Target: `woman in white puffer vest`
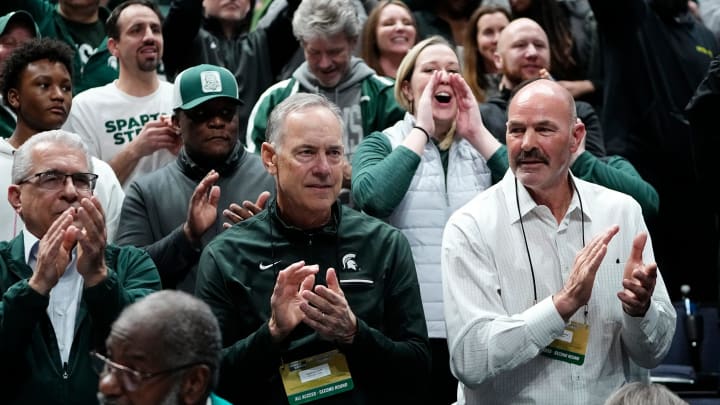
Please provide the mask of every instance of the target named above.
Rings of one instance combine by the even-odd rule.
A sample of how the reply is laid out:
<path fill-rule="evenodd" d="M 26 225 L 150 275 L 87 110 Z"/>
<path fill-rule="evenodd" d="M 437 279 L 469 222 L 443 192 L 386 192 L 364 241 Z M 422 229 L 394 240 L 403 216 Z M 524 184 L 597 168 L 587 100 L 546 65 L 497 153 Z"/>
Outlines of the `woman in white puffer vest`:
<path fill-rule="evenodd" d="M 449 404 L 455 401 L 457 383 L 450 371 L 444 319 L 440 259 L 440 253 L 443 229 L 451 214 L 502 176 L 507 166 L 503 165 L 500 173 L 493 177 L 485 156 L 491 157 L 501 144 L 484 128 L 475 98 L 460 74 L 460 63 L 452 47 L 443 38 L 435 36 L 419 42 L 409 51 L 399 67 L 395 87 L 395 97 L 399 104 L 408 111 L 403 120 L 381 132 L 376 132 L 365 138 L 353 156 L 352 195 L 357 207 L 368 214 L 385 219 L 404 233 L 412 246 L 433 355 L 433 378 L 430 382 L 428 404 Z"/>

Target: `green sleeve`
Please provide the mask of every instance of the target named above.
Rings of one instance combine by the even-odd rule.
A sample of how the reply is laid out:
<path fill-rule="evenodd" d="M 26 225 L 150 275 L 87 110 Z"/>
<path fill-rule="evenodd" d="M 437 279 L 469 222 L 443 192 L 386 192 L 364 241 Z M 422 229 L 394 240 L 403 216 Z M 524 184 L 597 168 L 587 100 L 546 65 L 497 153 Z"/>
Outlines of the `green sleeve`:
<path fill-rule="evenodd" d="M 487 164 L 491 171 L 492 183 L 494 184 L 500 181 L 503 177 L 507 171 L 509 166 L 508 158 L 507 149 L 506 145 L 501 145 L 499 149 L 488 159 Z"/>
<path fill-rule="evenodd" d="M 271 111 L 281 102 L 291 94 L 294 83 L 294 79 L 288 79 L 277 83 L 265 91 L 260 97 L 253 108 L 249 117 L 245 143 L 246 148 L 251 152 L 259 155 L 261 152 L 261 146 L 265 141 L 267 124 Z"/>
<path fill-rule="evenodd" d="M 619 156 L 610 156 L 605 162 L 585 150 L 575 161 L 571 167 L 573 174 L 579 178 L 632 196 L 640 205 L 644 216 L 646 220 L 654 218 L 658 215 L 659 207 L 659 197 L 657 191 L 647 182 L 641 178 L 639 174 L 629 161 Z"/>
<path fill-rule="evenodd" d="M 250 151 L 259 155 L 261 152 L 261 148 L 262 144 L 265 140 L 265 135 L 267 123 L 269 116 L 269 112 L 271 109 L 269 98 L 262 98 L 257 102 L 262 104 L 256 105 L 257 111 L 252 112 L 249 122 L 246 144 Z"/>
<path fill-rule="evenodd" d="M 421 160 L 419 156 L 404 146 L 397 147 L 394 151 L 386 136 L 381 132 L 374 132 L 361 142 L 353 156 L 352 165 L 352 196 L 357 208 L 362 210 L 371 215 L 381 218 L 388 217 L 404 197 L 407 191 Z"/>

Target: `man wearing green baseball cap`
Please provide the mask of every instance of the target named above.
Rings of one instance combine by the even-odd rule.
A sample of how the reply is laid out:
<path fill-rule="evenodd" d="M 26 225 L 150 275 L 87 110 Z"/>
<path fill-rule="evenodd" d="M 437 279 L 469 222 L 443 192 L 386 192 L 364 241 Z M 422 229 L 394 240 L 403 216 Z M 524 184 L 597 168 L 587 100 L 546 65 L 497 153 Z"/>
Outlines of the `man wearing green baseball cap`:
<path fill-rule="evenodd" d="M 275 188 L 274 180 L 264 168 L 258 155 L 247 152 L 238 138 L 239 107 L 243 104 L 238 97 L 238 86 L 234 76 L 227 68 L 203 63 L 178 73 L 174 83 L 172 124 L 179 130 L 184 145 L 175 162 L 136 180 L 127 188 L 116 241 L 119 245 L 130 244 L 146 249 L 157 265 L 165 288 L 176 288 L 193 293 L 199 256 L 203 247 L 225 228 L 260 211 Z"/>
<path fill-rule="evenodd" d="M 18 47 L 31 39 L 39 36 L 38 29 L 31 15 L 24 11 L 20 10 L 11 12 L 0 17 L 0 64 L 4 63 L 8 56 Z M 15 114 L 3 101 L 0 94 L 0 138 L 9 138 L 13 133 L 16 123 L 16 118 Z"/>

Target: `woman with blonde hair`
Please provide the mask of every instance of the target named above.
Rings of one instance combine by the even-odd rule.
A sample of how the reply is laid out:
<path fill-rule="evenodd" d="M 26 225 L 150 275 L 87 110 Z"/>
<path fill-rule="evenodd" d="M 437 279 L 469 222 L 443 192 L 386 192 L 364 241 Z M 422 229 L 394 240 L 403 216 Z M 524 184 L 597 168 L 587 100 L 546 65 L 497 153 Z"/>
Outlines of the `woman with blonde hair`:
<path fill-rule="evenodd" d="M 360 143 L 353 158 L 352 195 L 357 207 L 371 215 L 385 219 L 404 233 L 410 242 L 415 262 L 432 350 L 432 379 L 428 384 L 428 404 L 449 404 L 455 401 L 457 384 L 449 369 L 449 358 L 444 319 L 440 261 L 440 249 L 443 229 L 451 214 L 492 183 L 490 169 L 479 149 L 482 139 L 489 142 L 488 155 L 501 145 L 483 126 L 475 98 L 460 74 L 460 63 L 452 46 L 443 37 L 433 36 L 418 43 L 406 55 L 399 67 L 395 85 L 395 99 L 407 112 L 403 120 L 381 132 L 374 132 Z"/>
<path fill-rule="evenodd" d="M 356 208 L 370 215 L 384 219 L 405 234 L 413 252 L 432 351 L 432 381 L 428 382 L 428 404 L 449 404 L 455 401 L 457 382 L 449 369 L 450 357 L 446 337 L 440 262 L 440 252 L 443 230 L 452 213 L 504 176 L 509 166 L 507 148 L 487 130 L 482 120 L 478 104 L 470 88 L 460 73 L 460 63 L 452 46 L 442 37 L 432 36 L 416 44 L 407 54 L 399 66 L 394 90 L 397 103 L 407 111 L 403 119 L 391 127 L 365 137 L 356 150 L 352 162 L 352 197 Z M 582 179 L 636 196 L 657 193 L 639 177 L 631 166 L 623 164 L 613 167 L 584 150 L 583 145 L 573 157 L 571 169 Z"/>
<path fill-rule="evenodd" d="M 369 66 L 375 70 L 378 75 L 394 78 L 398 67 L 408 50 L 416 43 L 417 35 L 417 27 L 412 12 L 402 0 L 387 0 L 378 4 L 368 16 L 363 28 L 361 56 Z"/>
<path fill-rule="evenodd" d="M 511 15 L 506 8 L 499 6 L 481 6 L 474 11 L 468 22 L 463 44 L 463 75 L 478 102 L 484 102 L 489 98 L 499 93 L 500 74 L 495 63 L 494 57 L 500 32 L 510 23 Z"/>

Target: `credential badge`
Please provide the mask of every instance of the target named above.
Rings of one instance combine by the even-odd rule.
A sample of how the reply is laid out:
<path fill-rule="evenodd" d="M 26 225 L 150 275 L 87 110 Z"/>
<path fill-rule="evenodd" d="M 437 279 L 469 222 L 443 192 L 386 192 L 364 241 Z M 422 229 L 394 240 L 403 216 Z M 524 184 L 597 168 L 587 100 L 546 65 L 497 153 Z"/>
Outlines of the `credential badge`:
<path fill-rule="evenodd" d="M 222 84 L 220 78 L 219 72 L 215 71 L 200 71 L 201 87 L 202 93 L 217 93 L 222 91 Z"/>

